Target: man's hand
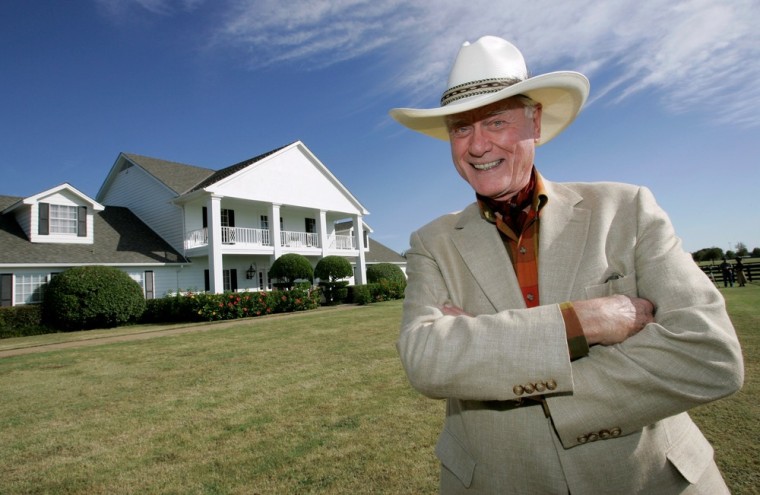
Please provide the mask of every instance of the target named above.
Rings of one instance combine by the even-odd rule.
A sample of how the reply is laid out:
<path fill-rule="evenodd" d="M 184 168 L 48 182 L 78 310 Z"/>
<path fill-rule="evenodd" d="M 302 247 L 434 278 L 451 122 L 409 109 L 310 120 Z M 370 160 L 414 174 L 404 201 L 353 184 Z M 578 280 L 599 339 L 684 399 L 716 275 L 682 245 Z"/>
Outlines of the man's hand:
<path fill-rule="evenodd" d="M 571 302 L 581 324 L 585 336 L 589 345 L 597 344 L 610 345 L 622 342 L 639 332 L 649 323 L 654 322 L 654 305 L 646 299 L 619 295 Z"/>

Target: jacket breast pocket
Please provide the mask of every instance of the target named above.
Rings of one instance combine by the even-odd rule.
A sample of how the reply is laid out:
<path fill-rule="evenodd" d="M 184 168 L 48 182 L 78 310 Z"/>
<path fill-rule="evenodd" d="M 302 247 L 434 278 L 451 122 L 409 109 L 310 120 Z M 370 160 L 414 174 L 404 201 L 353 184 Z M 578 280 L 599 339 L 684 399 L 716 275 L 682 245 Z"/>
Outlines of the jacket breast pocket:
<path fill-rule="evenodd" d="M 613 295 L 625 295 L 631 297 L 638 297 L 635 271 L 625 275 L 613 274 L 602 284 L 595 285 L 586 287 L 586 295 L 588 299 Z"/>

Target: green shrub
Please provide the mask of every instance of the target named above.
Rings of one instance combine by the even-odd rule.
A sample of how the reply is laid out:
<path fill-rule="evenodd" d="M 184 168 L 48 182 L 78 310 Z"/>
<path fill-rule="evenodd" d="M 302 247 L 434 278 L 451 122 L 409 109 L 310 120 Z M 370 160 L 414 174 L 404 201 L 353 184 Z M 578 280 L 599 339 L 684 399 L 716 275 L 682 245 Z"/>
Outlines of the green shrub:
<path fill-rule="evenodd" d="M 276 286 L 288 289 L 294 286 L 295 281 L 300 279 L 313 281 L 314 277 L 314 272 L 312 267 L 307 258 L 296 253 L 288 253 L 280 257 L 273 262 L 269 272 L 270 277 L 278 279 Z"/>
<path fill-rule="evenodd" d="M 54 330 L 47 327 L 42 324 L 42 315 L 40 305 L 32 304 L 6 307 L 0 308 L 0 339 L 4 338 L 17 337 L 36 335 L 54 332 Z"/>
<path fill-rule="evenodd" d="M 369 304 L 373 302 L 372 297 L 372 292 L 369 285 L 356 285 L 352 287 L 352 300 L 354 304 L 363 305 Z"/>
<path fill-rule="evenodd" d="M 335 282 L 340 279 L 351 277 L 353 274 L 353 269 L 350 262 L 344 257 L 332 255 L 334 256 L 327 256 L 319 260 L 314 270 L 314 275 L 319 278 L 321 282 Z"/>
<path fill-rule="evenodd" d="M 337 281 L 335 282 L 320 282 L 319 286 L 322 289 L 326 305 L 335 305 L 343 303 L 348 299 L 348 281 Z"/>
<path fill-rule="evenodd" d="M 146 301 L 146 309 L 142 317 L 142 322 L 147 323 L 179 323 L 184 322 L 203 321 L 197 312 L 197 305 L 194 299 L 195 294 L 189 292 L 184 294 L 179 293 L 160 298 L 152 299 Z"/>
<path fill-rule="evenodd" d="M 98 328 L 110 328 L 136 320 L 142 316 L 146 306 L 141 287 L 124 272 L 116 268 L 101 266 L 83 266 L 69 269 L 55 276 L 47 286 L 42 304 L 43 322 L 57 329 L 68 331 Z"/>
<path fill-rule="evenodd" d="M 368 283 L 379 283 L 384 280 L 397 283 L 402 289 L 406 287 L 406 278 L 400 267 L 391 263 L 378 263 L 380 264 L 370 265 L 367 268 L 367 279 Z"/>

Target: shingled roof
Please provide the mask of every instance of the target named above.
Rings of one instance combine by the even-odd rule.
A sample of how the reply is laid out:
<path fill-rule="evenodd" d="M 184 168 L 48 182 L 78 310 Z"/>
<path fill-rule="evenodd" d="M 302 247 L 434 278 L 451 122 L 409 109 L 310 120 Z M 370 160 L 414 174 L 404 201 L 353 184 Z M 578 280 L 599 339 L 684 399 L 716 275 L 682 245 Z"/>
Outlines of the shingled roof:
<path fill-rule="evenodd" d="M 368 263 L 406 263 L 406 258 L 376 240 L 370 238 L 369 245 L 369 251 L 365 255 L 365 261 Z"/>
<path fill-rule="evenodd" d="M 180 195 L 190 190 L 214 174 L 219 173 L 211 169 L 175 162 L 158 159 L 131 153 L 122 153 L 126 158 L 142 167 L 149 173 L 164 184 Z"/>
<path fill-rule="evenodd" d="M 30 242 L 12 214 L 0 215 L 0 264 L 33 264 L 40 265 L 61 264 L 66 265 L 89 264 L 145 264 L 168 263 L 188 263 L 186 259 L 133 214 L 128 208 L 107 206 L 104 211 L 94 213 L 94 244 L 36 243 Z M 19 197 L 0 196 L 0 211 L 23 199 Z"/>

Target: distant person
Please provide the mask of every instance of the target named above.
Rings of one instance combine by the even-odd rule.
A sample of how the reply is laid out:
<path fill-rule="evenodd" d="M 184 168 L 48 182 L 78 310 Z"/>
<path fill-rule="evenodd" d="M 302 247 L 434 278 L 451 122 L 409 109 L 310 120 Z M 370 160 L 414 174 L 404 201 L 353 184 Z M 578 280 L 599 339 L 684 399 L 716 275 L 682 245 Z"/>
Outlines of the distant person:
<path fill-rule="evenodd" d="M 556 183 L 544 178 L 534 166 L 535 148 L 550 141 L 575 119 L 588 95 L 589 81 L 577 72 L 557 72 L 529 77 L 521 52 L 509 42 L 493 36 L 461 47 L 439 107 L 428 109 L 393 109 L 390 115 L 414 131 L 448 141 L 456 171 L 475 191 L 475 202 L 459 212 L 445 215 L 412 233 L 408 259 L 408 282 L 398 348 L 409 382 L 425 396 L 447 399 L 445 424 L 435 451 L 441 463 L 440 492 L 447 494 L 725 494 L 729 492 L 713 459 L 713 449 L 685 411 L 736 392 L 744 381 L 741 350 L 720 293 L 682 247 L 667 217 L 646 188 L 610 183 Z"/>
<path fill-rule="evenodd" d="M 736 262 L 734 266 L 734 269 L 736 277 L 735 279 L 739 287 L 745 287 L 747 281 L 744 270 L 745 269 L 740 257 L 737 257 L 735 260 Z"/>
<path fill-rule="evenodd" d="M 732 266 L 728 263 L 726 258 L 723 258 L 723 262 L 718 266 L 721 270 L 723 279 L 724 287 L 733 287 L 734 281 L 734 275 Z"/>

